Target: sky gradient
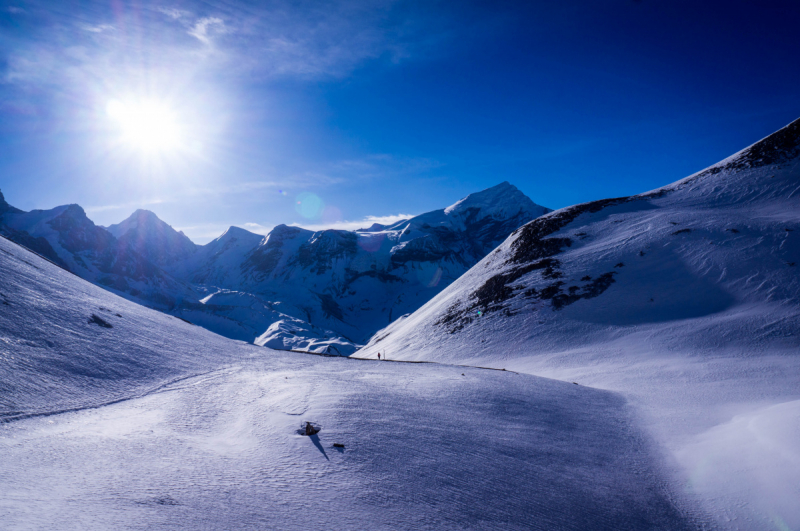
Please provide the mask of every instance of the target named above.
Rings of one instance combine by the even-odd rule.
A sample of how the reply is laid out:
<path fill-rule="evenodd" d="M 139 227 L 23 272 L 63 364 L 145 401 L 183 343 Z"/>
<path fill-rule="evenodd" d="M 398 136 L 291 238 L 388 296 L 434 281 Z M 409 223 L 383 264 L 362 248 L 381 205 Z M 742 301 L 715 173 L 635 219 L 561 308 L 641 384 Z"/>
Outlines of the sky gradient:
<path fill-rule="evenodd" d="M 148 209 L 201 244 L 235 224 L 261 234 L 277 224 L 351 228 L 445 207 L 467 194 L 508 180 L 537 203 L 554 209 L 589 200 L 645 192 L 701 170 L 799 117 L 800 6 L 796 2 L 608 0 L 551 2 L 446 2 L 358 1 L 302 2 L 61 0 L 57 2 L 15 1 L 0 6 L 0 187 L 11 205 L 27 210 L 78 202 L 98 225 L 118 223 L 138 208 Z M 146 103 L 172 120 L 133 140 L 113 110 L 119 105 Z"/>

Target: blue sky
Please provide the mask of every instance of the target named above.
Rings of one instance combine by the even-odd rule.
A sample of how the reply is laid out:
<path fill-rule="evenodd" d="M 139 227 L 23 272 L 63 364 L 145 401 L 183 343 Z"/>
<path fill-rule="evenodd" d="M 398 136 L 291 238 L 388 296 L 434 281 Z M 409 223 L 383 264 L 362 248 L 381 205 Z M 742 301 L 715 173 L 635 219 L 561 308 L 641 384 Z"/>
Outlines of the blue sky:
<path fill-rule="evenodd" d="M 0 7 L 0 187 L 10 203 L 25 210 L 78 202 L 97 224 L 119 223 L 137 208 L 148 208 L 201 244 L 235 224 L 262 233 L 279 223 L 352 228 L 447 206 L 467 194 L 508 180 L 539 204 L 554 208 L 599 198 L 639 193 L 677 180 L 729 155 L 799 117 L 800 6 L 795 2 L 608 0 L 548 2 L 449 2 L 357 1 L 303 2 L 62 0 L 57 2 L 15 0 Z"/>

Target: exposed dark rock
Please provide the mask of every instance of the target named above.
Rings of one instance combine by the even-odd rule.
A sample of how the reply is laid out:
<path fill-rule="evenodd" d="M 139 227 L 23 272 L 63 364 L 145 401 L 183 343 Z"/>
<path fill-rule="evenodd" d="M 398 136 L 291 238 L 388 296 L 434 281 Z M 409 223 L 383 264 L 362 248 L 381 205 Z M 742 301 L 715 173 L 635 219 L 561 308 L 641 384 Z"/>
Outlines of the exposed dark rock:
<path fill-rule="evenodd" d="M 360 278 L 365 277 L 374 278 L 379 280 L 384 283 L 399 282 L 404 282 L 402 278 L 383 270 L 372 269 L 367 271 L 360 272 L 356 272 L 350 269 L 346 269 L 347 278 L 342 291 L 346 291 L 351 284 Z"/>
<path fill-rule="evenodd" d="M 88 321 L 89 324 L 96 324 L 101 327 L 106 328 L 113 328 L 113 325 L 112 325 L 100 317 L 95 314 L 92 314 L 90 319 Z"/>
<path fill-rule="evenodd" d="M 455 250 L 444 245 L 440 241 L 435 235 L 426 235 L 423 237 L 417 238 L 408 242 L 392 254 L 391 259 L 391 264 L 392 268 L 400 267 L 408 262 L 434 262 L 446 259 L 451 257 L 461 261 L 461 259 Z M 447 230 L 445 231 L 452 235 L 452 231 Z M 437 232 L 444 233 L 443 229 Z"/>
<path fill-rule="evenodd" d="M 687 228 L 688 229 L 683 229 L 673 232 L 672 235 L 678 235 L 686 233 L 687 234 L 692 232 L 692 230 Z"/>
<path fill-rule="evenodd" d="M 315 293 L 321 303 L 321 307 L 324 315 L 329 318 L 333 317 L 341 321 L 343 320 L 343 313 L 341 308 L 331 295 Z"/>
<path fill-rule="evenodd" d="M 769 165 L 786 163 L 800 156 L 800 118 L 790 124 L 746 149 L 737 157 L 725 164 L 718 165 L 701 172 L 690 179 L 686 179 L 678 186 L 684 186 L 704 177 L 715 175 L 726 170 L 734 171 L 761 167 Z M 774 178 L 773 174 L 770 178 Z"/>
<path fill-rule="evenodd" d="M 283 224 L 275 227 L 270 233 L 268 237 L 261 245 L 251 252 L 247 259 L 242 263 L 241 267 L 242 271 L 246 271 L 251 270 L 257 273 L 261 280 L 272 274 L 279 263 L 283 253 L 283 246 L 285 241 L 294 238 L 307 231 L 298 227 L 289 227 Z"/>
<path fill-rule="evenodd" d="M 304 268 L 313 268 L 318 275 L 325 273 L 333 264 L 334 260 L 354 256 L 357 252 L 357 235 L 352 232 L 329 229 L 325 231 L 300 247 L 294 261 Z"/>

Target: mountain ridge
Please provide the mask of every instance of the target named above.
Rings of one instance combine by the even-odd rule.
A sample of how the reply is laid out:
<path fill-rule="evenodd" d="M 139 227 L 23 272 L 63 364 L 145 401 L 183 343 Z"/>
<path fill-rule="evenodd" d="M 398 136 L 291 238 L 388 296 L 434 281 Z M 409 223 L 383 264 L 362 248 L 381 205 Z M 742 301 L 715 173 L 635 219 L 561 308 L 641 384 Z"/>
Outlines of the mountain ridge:
<path fill-rule="evenodd" d="M 354 357 L 375 358 L 378 352 L 393 359 L 483 366 L 544 376 L 621 393 L 631 404 L 668 462 L 675 463 L 677 480 L 725 529 L 735 520 L 748 530 L 765 528 L 778 518 L 790 529 L 800 524 L 796 498 L 800 493 L 800 471 L 791 463 L 800 458 L 796 443 L 800 428 L 800 274 L 800 119 L 710 167 L 661 188 L 633 196 L 598 200 L 553 211 L 520 227 L 486 257 L 415 312 L 378 331 Z"/>
<path fill-rule="evenodd" d="M 7 205 L 0 216 L 0 230 L 84 278 L 133 299 L 198 324 L 228 337 L 284 349 L 317 350 L 349 354 L 375 331 L 389 323 L 395 316 L 413 311 L 467 269 L 520 225 L 546 212 L 508 182 L 469 195 L 451 206 L 387 225 L 374 224 L 367 230 L 348 231 L 332 229 L 317 231 L 279 224 L 264 237 L 234 226 L 208 244 L 199 246 L 150 211 L 139 209 L 123 221 L 105 228 L 94 225 L 77 204 L 26 213 Z"/>

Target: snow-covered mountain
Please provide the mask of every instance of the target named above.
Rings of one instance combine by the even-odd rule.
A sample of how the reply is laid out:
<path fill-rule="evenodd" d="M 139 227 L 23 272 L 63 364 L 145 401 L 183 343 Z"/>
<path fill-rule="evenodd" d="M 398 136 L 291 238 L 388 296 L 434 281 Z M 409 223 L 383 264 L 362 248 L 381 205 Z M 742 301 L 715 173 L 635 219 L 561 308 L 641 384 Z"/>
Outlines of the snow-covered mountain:
<path fill-rule="evenodd" d="M 420 309 L 377 333 L 357 357 L 375 357 L 379 351 L 394 359 L 435 361 L 499 367 L 572 381 L 621 392 L 631 401 L 676 468 L 679 482 L 712 513 L 721 527 L 740 529 L 800 529 L 800 341 L 800 120 L 709 168 L 666 187 L 633 196 L 595 201 L 550 212 L 515 231 L 506 241 Z"/>
<path fill-rule="evenodd" d="M 209 294 L 200 305 L 184 305 L 179 315 L 230 336 L 280 348 L 325 349 L 348 354 L 354 350 L 354 343 L 364 342 L 375 332 L 399 316 L 415 310 L 461 275 L 519 226 L 549 211 L 533 202 L 508 182 L 471 195 L 447 208 L 431 212 L 387 226 L 374 225 L 367 229 L 354 231 L 328 230 L 316 232 L 280 224 L 253 247 L 256 238 L 240 229 L 233 229 L 183 262 L 168 269 L 172 274 L 196 283 L 202 283 Z M 233 336 L 225 327 L 236 329 L 238 334 Z"/>
<path fill-rule="evenodd" d="M 138 210 L 125 221 L 105 229 L 94 225 L 77 205 L 26 213 L 0 201 L 0 228 L 4 235 L 90 281 L 234 339 L 277 348 L 350 355 L 374 333 L 400 315 L 414 311 L 476 263 L 517 228 L 550 210 L 537 205 L 506 181 L 487 190 L 470 195 L 451 206 L 387 226 L 378 225 L 358 231 L 328 230 L 315 232 L 279 224 L 265 238 L 234 226 L 208 245 L 197 246 L 150 211 Z"/>
<path fill-rule="evenodd" d="M 131 302 L 80 279 L 6 239 L 0 237 L 0 527 L 7 529 L 105 530 L 110 529 L 358 529 L 366 526 L 378 530 L 535 529 L 600 530 L 694 529 L 702 515 L 683 502 L 679 492 L 665 485 L 668 476 L 619 394 L 526 375 L 467 367 L 377 362 L 279 352 L 233 341 Z M 322 429 L 311 437 L 300 435 L 306 421 Z"/>
<path fill-rule="evenodd" d="M 120 246 L 132 249 L 149 260 L 149 261 L 162 267 L 185 259 L 194 254 L 197 249 L 196 245 L 181 232 L 176 231 L 150 211 L 140 209 L 134 212 L 129 218 L 118 224 L 107 227 L 108 231 L 117 238 Z"/>
<path fill-rule="evenodd" d="M 171 309 L 185 298 L 196 298 L 189 285 L 172 277 L 147 258 L 139 244 L 129 239 L 127 234 L 119 239 L 103 228 L 95 225 L 78 205 L 67 205 L 48 210 L 36 210 L 25 212 L 10 206 L 0 193 L 0 234 L 32 250 L 81 277 L 132 299 L 163 310 Z"/>

